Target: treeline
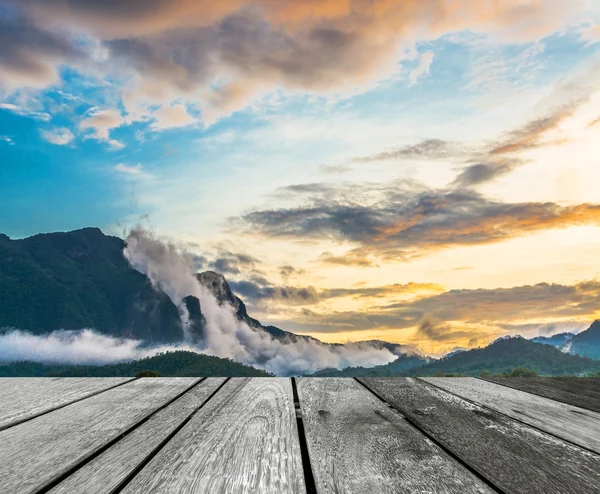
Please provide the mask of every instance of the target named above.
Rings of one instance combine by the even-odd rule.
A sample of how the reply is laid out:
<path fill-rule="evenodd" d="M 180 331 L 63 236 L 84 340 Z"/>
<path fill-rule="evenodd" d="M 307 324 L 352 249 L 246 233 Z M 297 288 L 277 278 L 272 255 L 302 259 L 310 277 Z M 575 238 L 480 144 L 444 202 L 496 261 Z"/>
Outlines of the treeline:
<path fill-rule="evenodd" d="M 156 373 L 163 377 L 265 377 L 273 375 L 262 370 L 227 359 L 184 351 L 176 351 L 163 353 L 136 361 L 99 366 L 85 365 L 45 364 L 33 362 L 14 362 L 0 365 L 0 377 L 133 377 L 142 372 L 149 371 Z"/>

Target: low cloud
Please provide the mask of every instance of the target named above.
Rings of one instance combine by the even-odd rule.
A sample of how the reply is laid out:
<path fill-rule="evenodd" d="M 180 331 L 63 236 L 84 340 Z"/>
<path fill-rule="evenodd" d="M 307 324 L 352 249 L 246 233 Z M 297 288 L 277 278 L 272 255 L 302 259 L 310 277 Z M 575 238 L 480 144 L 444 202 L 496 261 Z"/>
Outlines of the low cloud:
<path fill-rule="evenodd" d="M 255 276 L 247 280 L 230 282 L 232 289 L 243 299 L 253 304 L 260 304 L 264 302 L 267 307 L 274 303 L 288 306 L 315 305 L 328 300 L 347 297 L 358 299 L 373 298 L 377 297 L 384 298 L 392 298 L 400 296 L 411 298 L 416 295 L 423 296 L 428 293 L 437 293 L 445 291 L 441 285 L 429 283 L 416 283 L 398 284 L 369 287 L 362 286 L 351 288 L 337 288 L 319 289 L 313 286 L 301 286 L 279 285 L 272 283 L 264 278 Z"/>
<path fill-rule="evenodd" d="M 433 341 L 446 341 L 476 337 L 476 332 L 481 339 L 493 334 L 500 335 L 509 332 L 516 334 L 548 334 L 555 331 L 548 329 L 546 321 L 553 321 L 554 326 L 562 330 L 575 327 L 581 329 L 600 316 L 600 281 L 593 280 L 571 285 L 542 283 L 508 288 L 464 290 L 453 290 L 387 304 L 362 311 L 331 312 L 327 313 L 310 311 L 297 312 L 290 324 L 291 329 L 315 334 L 375 330 L 381 331 L 416 328 L 416 337 Z"/>
<path fill-rule="evenodd" d="M 184 328 L 188 328 L 189 316 L 182 298 L 192 295 L 198 298 L 206 321 L 202 341 L 198 347 L 201 352 L 235 360 L 262 368 L 278 375 L 291 375 L 311 372 L 328 367 L 342 368 L 352 365 L 372 366 L 391 362 L 396 358 L 390 351 L 362 344 L 350 344 L 338 346 L 329 346 L 313 340 L 283 341 L 274 339 L 269 333 L 249 326 L 235 317 L 233 308 L 225 304 L 221 306 L 209 290 L 196 280 L 194 269 L 194 256 L 179 245 L 162 240 L 150 232 L 137 228 L 128 235 L 125 256 L 134 268 L 147 275 L 155 286 L 162 289 L 179 308 Z"/>
<path fill-rule="evenodd" d="M 0 361 L 6 362 L 19 361 L 29 361 L 49 363 L 80 364 L 104 364 L 122 362 L 149 357 L 166 351 L 181 350 L 193 350 L 191 346 L 182 345 L 166 345 L 154 347 L 149 347 L 139 340 L 113 337 L 97 333 L 89 328 L 78 331 L 67 331 L 61 330 L 42 335 L 38 335 L 16 330 L 0 335 Z"/>

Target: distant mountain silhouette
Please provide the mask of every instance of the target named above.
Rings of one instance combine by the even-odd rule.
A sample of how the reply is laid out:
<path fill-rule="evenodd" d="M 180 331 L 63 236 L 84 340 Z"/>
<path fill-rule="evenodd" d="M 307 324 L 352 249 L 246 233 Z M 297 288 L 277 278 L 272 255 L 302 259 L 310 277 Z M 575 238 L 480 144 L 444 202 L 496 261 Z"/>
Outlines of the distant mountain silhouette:
<path fill-rule="evenodd" d="M 415 355 L 400 355 L 397 359 L 390 363 L 385 365 L 381 365 L 369 368 L 363 367 L 349 367 L 341 370 L 333 369 L 324 369 L 311 375 L 311 377 L 379 377 L 402 376 L 410 369 L 424 366 L 433 359 L 428 358 Z"/>
<path fill-rule="evenodd" d="M 523 367 L 534 371 L 541 375 L 562 375 L 566 374 L 583 375 L 600 370 L 600 361 L 580 356 L 567 354 L 550 345 L 533 342 L 520 336 L 500 338 L 486 347 L 462 352 L 430 363 L 422 367 L 410 369 L 408 374 L 429 376 L 441 373 L 452 373 L 464 375 L 479 375 L 483 372 L 494 374 L 510 373 L 515 367 Z"/>
<path fill-rule="evenodd" d="M 596 359 L 600 359 L 600 320 L 595 320 L 588 329 L 574 336 L 564 344 L 561 348 L 569 353 L 588 357 Z"/>
<path fill-rule="evenodd" d="M 556 347 L 560 347 L 572 338 L 576 334 L 568 332 L 564 332 L 550 336 L 538 336 L 530 339 L 534 342 L 546 344 L 551 345 Z"/>

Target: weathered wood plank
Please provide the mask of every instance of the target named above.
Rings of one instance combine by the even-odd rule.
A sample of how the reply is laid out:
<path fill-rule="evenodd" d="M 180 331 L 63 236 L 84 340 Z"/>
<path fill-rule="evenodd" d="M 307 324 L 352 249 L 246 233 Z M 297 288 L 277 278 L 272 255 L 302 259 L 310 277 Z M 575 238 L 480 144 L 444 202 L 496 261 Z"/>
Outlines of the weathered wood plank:
<path fill-rule="evenodd" d="M 53 494 L 61 494 L 82 493 L 91 494 L 110 493 L 132 472 L 175 430 L 222 385 L 226 378 L 208 378 L 178 399 L 166 408 L 160 411 L 133 432 L 88 463 L 49 492 Z"/>
<path fill-rule="evenodd" d="M 131 378 L 0 378 L 0 431 L 30 418 L 73 402 L 133 379 Z"/>
<path fill-rule="evenodd" d="M 136 380 L 0 432 L 0 491 L 13 494 L 35 492 L 109 442 L 199 380 L 195 378 L 177 378 L 165 379 L 156 378 Z"/>
<path fill-rule="evenodd" d="M 568 404 L 600 413 L 600 378 L 549 377 L 523 378 L 515 378 L 491 377 L 484 380 L 493 382 L 541 396 Z"/>
<path fill-rule="evenodd" d="M 475 404 L 421 381 L 409 378 L 362 378 L 365 384 L 383 397 L 411 421 L 438 441 L 504 492 L 529 494 L 536 493 L 598 493 L 597 487 L 600 483 L 600 456 L 518 422 L 494 411 Z"/>
<path fill-rule="evenodd" d="M 482 481 L 453 459 L 411 425 L 399 414 L 391 409 L 353 379 L 337 378 L 300 378 L 298 382 L 298 390 L 311 464 L 318 493 L 414 493 L 445 492 L 449 493 L 494 492 Z"/>
<path fill-rule="evenodd" d="M 305 489 L 291 384 L 290 379 L 274 378 L 235 378 L 228 381 L 218 392 L 121 492 L 126 493 L 234 493 L 304 493 Z"/>
<path fill-rule="evenodd" d="M 474 378 L 466 377 L 456 378 L 423 378 L 423 380 L 470 400 L 498 411 L 516 419 L 567 440 L 590 449 L 600 454 L 600 414 L 598 413 L 545 398 L 522 391 Z"/>

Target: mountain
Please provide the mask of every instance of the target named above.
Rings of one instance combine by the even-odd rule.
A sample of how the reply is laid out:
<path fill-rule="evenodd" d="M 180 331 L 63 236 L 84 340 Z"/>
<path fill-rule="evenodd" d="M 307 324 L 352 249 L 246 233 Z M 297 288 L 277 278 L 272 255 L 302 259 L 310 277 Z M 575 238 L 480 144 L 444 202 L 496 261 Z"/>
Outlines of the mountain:
<path fill-rule="evenodd" d="M 416 355 L 406 355 L 401 355 L 395 360 L 389 364 L 376 366 L 371 368 L 360 367 L 349 367 L 342 370 L 332 369 L 324 369 L 313 374 L 309 377 L 380 377 L 401 376 L 405 374 L 408 370 L 426 365 L 431 359 L 426 358 Z"/>
<path fill-rule="evenodd" d="M 229 285 L 223 275 L 212 271 L 205 271 L 196 275 L 199 282 L 208 289 L 211 294 L 215 297 L 220 306 L 228 304 L 234 308 L 235 314 L 237 319 L 244 322 L 250 327 L 264 330 L 276 339 L 283 341 L 295 342 L 301 340 L 305 340 L 320 341 L 309 336 L 300 335 L 280 329 L 274 326 L 264 326 L 257 320 L 249 316 L 245 305 L 243 301 L 233 293 Z"/>
<path fill-rule="evenodd" d="M 100 366 L 85 365 L 45 364 L 33 362 L 16 362 L 5 364 L 0 364 L 0 377 L 38 377 L 49 376 L 72 377 L 120 377 L 135 376 L 138 372 L 149 370 L 157 372 L 163 377 L 247 377 L 266 377 L 272 375 L 264 371 L 231 360 L 185 351 L 176 351 L 161 354 L 136 361 Z"/>
<path fill-rule="evenodd" d="M 589 357 L 595 359 L 600 359 L 600 320 L 595 320 L 588 329 L 574 336 L 561 347 L 562 350 L 572 354 Z"/>
<path fill-rule="evenodd" d="M 177 308 L 165 293 L 155 289 L 148 278 L 131 267 L 122 254 L 126 243 L 119 238 L 105 235 L 97 228 L 87 228 L 64 233 L 39 234 L 25 239 L 12 240 L 5 235 L 0 235 L 0 327 L 13 327 L 39 334 L 58 329 L 72 329 L 91 328 L 108 335 L 140 339 L 156 342 L 180 341 L 183 337 L 183 330 Z"/>
<path fill-rule="evenodd" d="M 576 334 L 568 332 L 560 333 L 548 337 L 546 336 L 540 336 L 532 338 L 531 341 L 538 343 L 548 344 L 556 347 L 560 347 L 572 338 Z"/>
<path fill-rule="evenodd" d="M 510 373 L 515 367 L 523 367 L 534 371 L 541 375 L 562 375 L 566 374 L 579 375 L 587 374 L 600 370 L 600 362 L 589 358 L 564 353 L 550 345 L 538 343 L 525 339 L 519 336 L 501 338 L 486 347 L 462 352 L 430 363 L 422 367 L 410 369 L 407 374 L 414 375 L 429 376 L 441 373 L 454 373 L 458 374 L 476 376 L 483 372 L 494 374 Z"/>

